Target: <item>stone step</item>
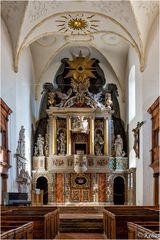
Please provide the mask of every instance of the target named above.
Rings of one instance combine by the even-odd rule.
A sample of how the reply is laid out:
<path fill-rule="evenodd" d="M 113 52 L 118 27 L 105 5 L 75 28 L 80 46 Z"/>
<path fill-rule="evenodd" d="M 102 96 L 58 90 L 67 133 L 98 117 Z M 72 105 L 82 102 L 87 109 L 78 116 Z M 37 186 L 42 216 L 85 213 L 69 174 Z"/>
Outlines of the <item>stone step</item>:
<path fill-rule="evenodd" d="M 59 207 L 60 211 L 60 213 L 96 213 L 94 214 L 99 213 L 103 213 L 104 207 L 102 206 L 82 206 L 78 207 L 77 205 L 77 207 L 69 206 L 62 206 L 64 207 Z"/>
<path fill-rule="evenodd" d="M 102 233 L 103 231 L 103 219 L 99 218 L 91 219 L 87 218 L 89 219 L 75 218 L 77 219 L 60 219 L 60 226 L 59 231 L 62 232 L 89 232 Z"/>

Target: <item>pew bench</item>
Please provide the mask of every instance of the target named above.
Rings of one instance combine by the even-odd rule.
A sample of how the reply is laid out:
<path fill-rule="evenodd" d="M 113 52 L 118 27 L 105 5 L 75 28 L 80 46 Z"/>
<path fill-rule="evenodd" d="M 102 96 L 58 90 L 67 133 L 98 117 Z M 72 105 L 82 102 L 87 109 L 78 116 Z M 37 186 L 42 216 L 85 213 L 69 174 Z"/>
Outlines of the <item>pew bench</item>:
<path fill-rule="evenodd" d="M 40 207 L 41 208 L 28 207 L 22 208 L 24 207 L 21 208 L 13 209 L 12 212 L 2 212 L 1 219 L 6 221 L 7 220 L 12 220 L 12 222 L 15 218 L 18 221 L 23 221 L 24 219 L 27 221 L 32 221 L 34 222 L 33 231 L 33 238 L 36 239 L 54 239 L 58 232 L 58 224 L 57 222 L 59 218 L 59 212 L 57 208 L 52 208 L 52 212 L 51 209 Z"/>
<path fill-rule="evenodd" d="M 134 208 L 130 207 L 132 208 L 117 208 L 119 209 L 114 208 L 110 208 L 110 210 L 105 208 L 103 213 L 104 215 L 104 230 L 105 234 L 108 239 L 127 239 L 128 237 L 128 235 L 127 222 L 146 221 L 149 219 L 151 220 L 149 221 L 158 221 L 159 215 L 157 211 L 146 209 L 142 207 L 143 208 Z"/>
<path fill-rule="evenodd" d="M 129 222 L 127 223 L 128 227 L 128 239 L 159 239 L 160 237 L 160 228 L 158 220 L 157 222 L 153 221 L 154 222 L 148 221 L 144 222 Z"/>
<path fill-rule="evenodd" d="M 15 221 L 6 221 L 2 220 L 1 223 L 1 233 L 0 235 L 1 239 L 33 239 L 33 222 L 27 222 L 19 221 L 21 222 Z"/>

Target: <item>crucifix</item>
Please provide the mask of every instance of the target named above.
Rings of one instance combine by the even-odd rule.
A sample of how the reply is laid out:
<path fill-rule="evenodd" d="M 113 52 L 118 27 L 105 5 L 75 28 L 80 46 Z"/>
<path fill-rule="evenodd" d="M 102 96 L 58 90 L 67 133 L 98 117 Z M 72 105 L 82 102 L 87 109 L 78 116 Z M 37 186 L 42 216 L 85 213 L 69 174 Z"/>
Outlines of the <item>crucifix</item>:
<path fill-rule="evenodd" d="M 139 158 L 140 153 L 139 146 L 139 133 L 141 126 L 145 123 L 143 121 L 141 122 L 137 122 L 137 124 L 136 129 L 135 127 L 132 131 L 134 135 L 134 144 L 133 148 L 135 152 L 136 156 L 136 158 Z"/>

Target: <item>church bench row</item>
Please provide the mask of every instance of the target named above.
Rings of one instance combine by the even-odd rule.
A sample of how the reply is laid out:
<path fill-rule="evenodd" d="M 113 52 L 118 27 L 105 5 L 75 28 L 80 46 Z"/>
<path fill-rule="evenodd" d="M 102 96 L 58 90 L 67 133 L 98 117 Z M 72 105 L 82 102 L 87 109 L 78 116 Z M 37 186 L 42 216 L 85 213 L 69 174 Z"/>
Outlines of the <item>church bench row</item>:
<path fill-rule="evenodd" d="M 135 222 L 137 223 L 129 222 L 127 223 L 128 227 L 128 239 L 159 239 L 160 237 L 160 228 L 158 220 L 157 222 L 153 221 L 154 222 L 148 221 L 150 222 L 146 221 L 147 222 Z"/>
<path fill-rule="evenodd" d="M 27 221 L 32 221 L 34 222 L 33 233 L 33 238 L 36 239 L 50 239 L 55 238 L 58 232 L 59 218 L 59 210 L 56 208 L 48 208 L 50 209 L 43 207 L 39 208 L 35 207 L 25 207 L 23 208 L 16 208 L 9 212 L 2 212 L 1 217 L 2 221 L 12 220 L 19 221 L 23 221 L 24 219 Z"/>
<path fill-rule="evenodd" d="M 126 208 L 120 207 L 115 208 L 111 207 L 106 207 L 104 210 L 103 214 L 104 226 L 104 230 L 105 234 L 108 239 L 127 239 L 128 235 L 127 222 L 146 221 L 150 220 L 151 221 L 158 221 L 159 214 L 157 213 L 159 212 L 149 209 L 147 209 L 143 207 L 142 208 L 134 206 L 135 207 L 131 206 Z"/>
<path fill-rule="evenodd" d="M 6 221 L 2 220 L 1 223 L 1 233 L 0 238 L 3 239 L 33 239 L 33 222 L 13 221 Z"/>

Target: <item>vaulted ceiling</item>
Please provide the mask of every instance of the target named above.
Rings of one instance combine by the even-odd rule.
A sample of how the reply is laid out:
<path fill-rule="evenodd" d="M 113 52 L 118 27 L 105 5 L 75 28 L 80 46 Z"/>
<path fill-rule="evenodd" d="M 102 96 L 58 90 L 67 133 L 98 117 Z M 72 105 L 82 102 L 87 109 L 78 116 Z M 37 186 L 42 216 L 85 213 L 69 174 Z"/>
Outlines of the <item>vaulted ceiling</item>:
<path fill-rule="evenodd" d="M 47 69 L 51 61 L 53 61 L 54 57 L 66 47 L 75 45 L 76 46 L 81 46 L 95 47 L 107 60 L 112 67 L 118 79 L 121 81 L 125 75 L 124 68 L 127 59 L 128 49 L 130 45 L 134 48 L 138 55 L 140 64 L 141 71 L 144 71 L 145 59 L 145 53 L 148 36 L 153 22 L 158 13 L 159 7 L 159 2 L 147 0 L 148 1 L 102 1 L 88 0 L 89 1 L 76 0 L 72 1 L 64 0 L 62 1 L 2 1 L 2 17 L 8 29 L 12 43 L 14 70 L 18 71 L 19 60 L 24 48 L 30 46 L 33 57 L 34 68 L 35 72 L 36 82 L 40 81 L 43 74 Z"/>

